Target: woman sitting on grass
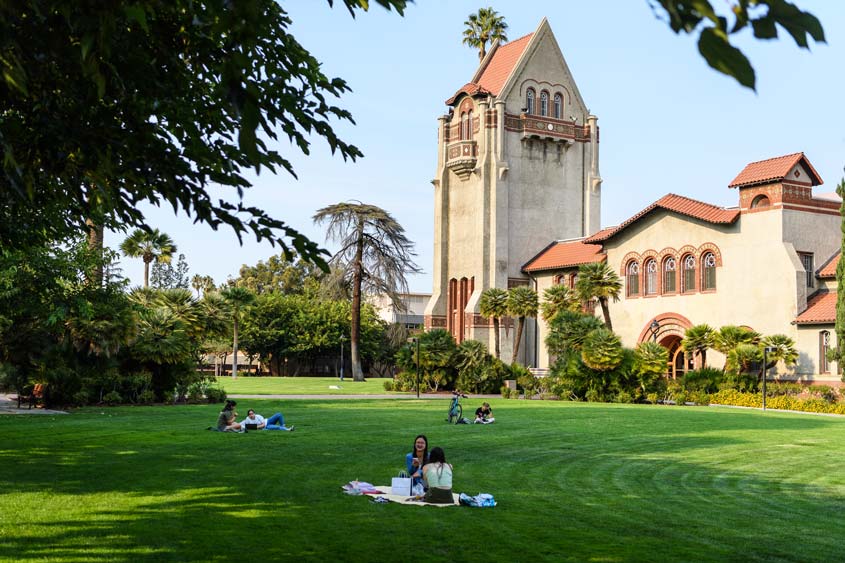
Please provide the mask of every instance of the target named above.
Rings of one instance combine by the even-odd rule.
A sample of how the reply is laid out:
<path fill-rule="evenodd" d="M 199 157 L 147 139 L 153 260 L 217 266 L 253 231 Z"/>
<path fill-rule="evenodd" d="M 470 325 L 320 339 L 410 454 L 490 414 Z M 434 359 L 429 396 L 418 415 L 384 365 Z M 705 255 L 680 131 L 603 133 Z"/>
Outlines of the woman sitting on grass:
<path fill-rule="evenodd" d="M 237 403 L 232 400 L 227 400 L 223 410 L 219 414 L 216 427 L 218 431 L 229 432 L 237 432 L 241 431 L 241 424 L 236 422 L 237 413 L 234 409 Z"/>
<path fill-rule="evenodd" d="M 415 438 L 412 452 L 406 455 L 406 468 L 409 476 L 413 479 L 412 486 L 419 484 L 423 484 L 423 467 L 428 461 L 428 443 L 426 435 L 419 435 Z"/>
<path fill-rule="evenodd" d="M 445 454 L 442 448 L 438 447 L 434 447 L 430 452 L 428 462 L 424 467 L 424 479 L 428 486 L 427 490 L 424 497 L 424 502 L 439 504 L 454 504 L 452 492 L 452 466 L 446 462 Z"/>

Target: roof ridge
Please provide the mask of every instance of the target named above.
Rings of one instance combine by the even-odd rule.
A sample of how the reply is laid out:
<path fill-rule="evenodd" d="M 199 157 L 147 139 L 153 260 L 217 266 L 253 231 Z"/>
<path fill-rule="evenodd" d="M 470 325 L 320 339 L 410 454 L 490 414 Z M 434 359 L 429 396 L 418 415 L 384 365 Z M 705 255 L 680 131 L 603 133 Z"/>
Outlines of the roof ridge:
<path fill-rule="evenodd" d="M 786 154 L 757 161 L 750 162 L 745 165 L 747 166 L 753 164 L 757 164 L 780 159 L 793 156 L 804 155 L 803 151 L 798 152 Z"/>
<path fill-rule="evenodd" d="M 673 193 L 669 192 L 654 203 L 657 204 L 664 199 L 671 196 L 681 198 L 693 202 L 708 206 L 717 209 L 722 210 L 726 210 L 727 208 L 709 203 L 693 198 Z"/>

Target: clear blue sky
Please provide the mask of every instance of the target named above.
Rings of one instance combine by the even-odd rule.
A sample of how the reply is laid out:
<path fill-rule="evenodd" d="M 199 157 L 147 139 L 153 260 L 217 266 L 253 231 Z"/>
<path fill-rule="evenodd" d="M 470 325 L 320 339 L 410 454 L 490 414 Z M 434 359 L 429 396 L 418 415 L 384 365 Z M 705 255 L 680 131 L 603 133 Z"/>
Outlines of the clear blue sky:
<path fill-rule="evenodd" d="M 726 186 L 748 162 L 803 150 L 825 181 L 815 192 L 832 192 L 843 174 L 845 149 L 845 3 L 816 0 L 793 0 L 822 20 L 828 44 L 811 45 L 811 51 L 799 49 L 784 31 L 777 41 L 761 42 L 744 33 L 739 44 L 757 72 L 757 94 L 709 68 L 699 55 L 694 40 L 674 35 L 664 23 L 656 20 L 646 1 L 580 0 L 490 1 L 507 20 L 511 40 L 534 31 L 542 18 L 547 17 L 587 105 L 598 118 L 601 130 L 602 226 L 615 225 L 670 192 L 725 206 L 737 205 L 737 193 Z M 377 6 L 353 20 L 337 0 L 333 10 L 322 0 L 282 1 L 293 19 L 293 34 L 322 62 L 326 75 L 345 78 L 353 90 L 337 103 L 352 112 L 357 125 L 337 124 L 341 138 L 358 146 L 366 156 L 354 164 L 332 156 L 321 139 L 314 139 L 312 154 L 306 158 L 285 144 L 279 147 L 292 161 L 300 179 L 285 174 L 253 176 L 255 187 L 247 192 L 245 202 L 262 208 L 323 244 L 324 231 L 312 225 L 311 216 L 322 206 L 353 199 L 383 207 L 394 215 L 415 242 L 422 274 L 409 280 L 412 291 L 431 291 L 433 212 L 432 180 L 436 162 L 436 118 L 447 109 L 443 102 L 472 77 L 478 54 L 460 43 L 465 18 L 488 2 L 419 0 L 400 17 Z M 236 274 L 241 264 L 254 264 L 278 251 L 249 239 L 240 247 L 233 232 L 193 224 L 186 216 L 175 217 L 171 209 L 144 208 L 151 225 L 169 233 L 186 256 L 192 274 L 211 275 L 219 283 Z M 123 259 L 121 266 L 134 285 L 142 283 L 143 269 L 139 260 Z M 115 249 L 125 235 L 108 233 L 106 243 Z"/>

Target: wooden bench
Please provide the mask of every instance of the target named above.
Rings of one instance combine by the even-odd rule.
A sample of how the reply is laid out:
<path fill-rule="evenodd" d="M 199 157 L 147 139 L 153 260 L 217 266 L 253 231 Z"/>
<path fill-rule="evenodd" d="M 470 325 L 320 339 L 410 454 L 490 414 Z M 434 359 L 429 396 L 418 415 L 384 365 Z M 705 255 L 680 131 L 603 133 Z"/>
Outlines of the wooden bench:
<path fill-rule="evenodd" d="M 28 402 L 29 404 L 28 408 L 30 409 L 38 404 L 39 400 L 43 404 L 45 403 L 46 385 L 38 383 L 34 385 L 27 395 L 27 393 L 18 393 L 17 400 L 19 410 L 23 402 Z"/>

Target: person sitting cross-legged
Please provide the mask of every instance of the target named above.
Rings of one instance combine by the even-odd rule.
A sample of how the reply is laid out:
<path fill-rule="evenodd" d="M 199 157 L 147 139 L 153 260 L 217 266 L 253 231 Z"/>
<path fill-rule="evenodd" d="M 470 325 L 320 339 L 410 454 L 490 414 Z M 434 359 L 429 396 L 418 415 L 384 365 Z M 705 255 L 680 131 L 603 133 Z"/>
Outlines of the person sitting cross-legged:
<path fill-rule="evenodd" d="M 493 423 L 495 419 L 492 414 L 492 410 L 488 402 L 484 402 L 475 412 L 475 417 L 474 423 L 486 424 Z"/>
<path fill-rule="evenodd" d="M 293 431 L 295 426 L 286 427 L 284 423 L 284 416 L 280 413 L 276 413 L 268 419 L 256 413 L 253 409 L 249 409 L 247 417 L 242 421 L 241 426 L 247 429 L 254 425 L 256 430 L 272 430 Z"/>

